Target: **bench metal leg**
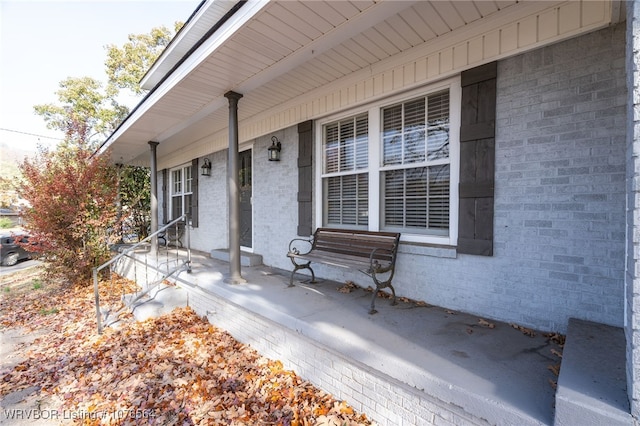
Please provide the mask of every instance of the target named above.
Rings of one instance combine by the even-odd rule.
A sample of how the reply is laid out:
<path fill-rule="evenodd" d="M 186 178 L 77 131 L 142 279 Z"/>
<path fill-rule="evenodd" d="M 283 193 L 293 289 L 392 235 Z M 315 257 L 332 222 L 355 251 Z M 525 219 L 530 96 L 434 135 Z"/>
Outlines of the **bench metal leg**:
<path fill-rule="evenodd" d="M 375 301 L 378 294 L 378 291 L 384 288 L 389 287 L 392 292 L 392 300 L 391 305 L 397 305 L 396 295 L 395 290 L 391 283 L 393 276 L 393 271 L 392 269 L 391 274 L 386 281 L 379 281 L 373 272 L 371 276 L 376 286 L 372 296 L 369 314 L 374 314 L 378 312 L 375 308 Z"/>
<path fill-rule="evenodd" d="M 300 269 L 309 269 L 311 273 L 312 276 L 311 283 L 315 283 L 316 282 L 315 278 L 315 274 L 313 270 L 310 266 L 310 262 L 302 265 L 296 264 L 292 258 L 292 263 L 294 263 L 294 269 L 291 274 L 289 287 L 293 287 L 294 286 L 293 281 L 295 273 Z"/>

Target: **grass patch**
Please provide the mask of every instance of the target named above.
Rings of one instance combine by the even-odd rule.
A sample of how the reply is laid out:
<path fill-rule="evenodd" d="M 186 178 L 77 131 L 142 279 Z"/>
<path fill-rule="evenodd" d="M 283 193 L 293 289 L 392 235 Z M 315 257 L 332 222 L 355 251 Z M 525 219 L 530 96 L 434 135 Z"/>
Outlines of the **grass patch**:
<path fill-rule="evenodd" d="M 41 308 L 39 311 L 40 314 L 44 316 L 46 316 L 56 314 L 60 311 L 59 310 L 58 308 Z"/>
<path fill-rule="evenodd" d="M 6 229 L 14 227 L 14 223 L 11 219 L 3 217 L 4 218 L 0 218 L 0 229 Z"/>

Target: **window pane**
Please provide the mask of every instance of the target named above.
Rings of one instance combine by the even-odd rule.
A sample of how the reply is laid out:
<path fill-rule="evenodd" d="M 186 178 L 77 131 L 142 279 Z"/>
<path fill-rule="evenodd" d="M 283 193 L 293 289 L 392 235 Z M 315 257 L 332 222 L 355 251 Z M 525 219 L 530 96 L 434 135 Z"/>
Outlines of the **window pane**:
<path fill-rule="evenodd" d="M 384 209 L 385 215 L 384 219 L 387 226 L 404 226 L 404 170 L 395 170 L 384 173 L 384 180 L 385 189 L 384 198 Z"/>
<path fill-rule="evenodd" d="M 172 177 L 173 185 L 172 194 L 178 194 L 182 192 L 182 171 L 180 170 L 175 170 L 173 171 L 172 172 Z"/>
<path fill-rule="evenodd" d="M 368 114 L 362 114 L 362 115 L 343 120 L 337 123 L 333 123 L 325 126 L 324 157 L 324 173 L 348 172 L 368 167 Z"/>
<path fill-rule="evenodd" d="M 368 146 L 369 142 L 368 135 L 368 115 L 363 115 L 356 118 L 356 148 L 355 146 L 356 154 L 356 169 L 362 169 L 368 167 Z"/>
<path fill-rule="evenodd" d="M 359 221 L 358 204 L 363 201 L 366 203 L 366 197 L 362 197 L 359 195 L 360 191 L 366 192 L 366 187 L 361 189 L 360 184 L 368 185 L 366 181 L 359 179 L 359 175 L 348 175 L 342 177 L 342 197 L 343 201 L 342 206 L 342 217 L 341 224 L 362 225 Z"/>
<path fill-rule="evenodd" d="M 340 188 L 341 190 L 340 179 L 337 177 L 333 177 L 331 178 L 325 179 L 326 185 L 326 192 L 328 200 L 339 200 L 341 193 Z"/>
<path fill-rule="evenodd" d="M 341 211 L 341 179 L 338 177 L 333 177 L 325 179 L 325 193 L 327 197 L 327 219 L 328 223 L 340 223 Z"/>
<path fill-rule="evenodd" d="M 385 207 L 385 224 L 389 226 L 404 227 L 403 215 L 404 209 L 404 204 L 403 200 L 399 199 L 387 199 Z"/>
<path fill-rule="evenodd" d="M 325 191 L 327 198 L 327 224 L 340 225 L 353 225 L 360 226 L 367 225 L 368 221 L 368 183 L 367 174 L 360 174 L 356 175 L 351 175 L 337 176 L 324 179 Z"/>
<path fill-rule="evenodd" d="M 334 224 L 340 224 L 340 200 L 329 200 L 328 203 L 327 223 Z"/>
<path fill-rule="evenodd" d="M 427 208 L 426 210 L 427 201 L 426 197 L 413 197 L 406 200 L 406 227 L 411 228 L 425 229 L 427 224 Z"/>
<path fill-rule="evenodd" d="M 357 196 L 358 200 L 357 208 L 358 216 L 357 223 L 360 225 L 368 225 L 368 215 L 369 217 L 368 206 L 369 191 L 368 184 L 368 173 L 357 174 L 358 178 L 358 192 Z"/>
<path fill-rule="evenodd" d="M 185 180 L 185 185 L 184 192 L 187 193 L 191 193 L 192 191 L 192 167 L 186 167 L 182 170 L 184 170 Z"/>
<path fill-rule="evenodd" d="M 190 219 L 192 216 L 192 195 L 190 194 L 184 196 L 184 203 L 186 211 L 186 213 Z"/>
<path fill-rule="evenodd" d="M 384 220 L 384 226 L 411 228 L 415 230 L 449 230 L 449 209 L 450 171 L 449 164 L 440 166 L 425 167 L 388 171 L 384 173 L 384 207 L 385 211 Z"/>
<path fill-rule="evenodd" d="M 428 227 L 432 229 L 448 229 L 449 225 L 450 171 L 449 165 L 429 167 L 429 223 Z"/>
<path fill-rule="evenodd" d="M 429 96 L 428 101 L 428 159 L 432 160 L 444 158 L 448 158 L 449 154 L 449 92 L 447 91 L 435 95 Z"/>
<path fill-rule="evenodd" d="M 339 143 L 338 145 L 339 129 L 338 124 L 333 124 L 325 126 L 325 157 L 324 172 L 329 173 L 338 172 L 338 155 Z"/>
<path fill-rule="evenodd" d="M 409 163 L 424 162 L 426 157 L 425 148 L 425 135 L 424 128 L 413 131 L 406 134 L 405 138 L 404 157 L 404 162 L 405 164 Z"/>
<path fill-rule="evenodd" d="M 342 207 L 342 219 L 341 223 L 343 224 L 356 225 L 357 223 L 356 204 L 356 200 L 352 199 L 344 199 Z"/>
<path fill-rule="evenodd" d="M 385 136 L 383 140 L 383 164 L 387 165 L 402 164 L 402 135 L 399 133 L 394 135 L 393 132 L 385 132 Z"/>
<path fill-rule="evenodd" d="M 424 229 L 427 227 L 427 198 L 428 194 L 427 187 L 427 168 L 421 167 L 422 168 L 405 169 L 406 195 L 406 227 Z"/>
<path fill-rule="evenodd" d="M 177 197 L 172 197 L 171 210 L 171 220 L 175 219 L 181 216 L 182 214 L 182 197 L 180 196 L 175 196 Z"/>
<path fill-rule="evenodd" d="M 355 163 L 354 153 L 355 143 L 355 129 L 353 120 L 349 120 L 340 122 L 340 164 L 339 171 L 349 171 L 354 169 Z"/>
<path fill-rule="evenodd" d="M 408 102 L 404 104 L 404 113 L 405 111 L 404 126 L 405 130 L 410 130 L 414 128 L 424 128 L 425 122 L 425 98 L 421 98 L 416 100 Z"/>
<path fill-rule="evenodd" d="M 402 105 L 397 105 L 383 110 L 382 126 L 383 146 L 383 165 L 401 164 L 402 160 Z"/>

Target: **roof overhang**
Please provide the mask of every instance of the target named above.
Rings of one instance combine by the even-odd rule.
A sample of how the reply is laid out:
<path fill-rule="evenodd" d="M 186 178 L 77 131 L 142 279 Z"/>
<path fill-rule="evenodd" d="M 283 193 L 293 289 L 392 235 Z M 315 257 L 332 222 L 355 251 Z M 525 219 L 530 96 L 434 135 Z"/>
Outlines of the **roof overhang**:
<path fill-rule="evenodd" d="M 617 0 L 533 1 L 349 1 L 276 2 L 264 1 L 233 2 L 226 0 L 209 0 L 201 4 L 168 48 L 145 76 L 143 85 L 152 89 L 104 144 L 100 152 L 110 151 L 113 162 L 147 165 L 149 154 L 148 141 L 159 141 L 157 152 L 164 167 L 226 148 L 226 133 L 228 104 L 224 94 L 231 90 L 245 95 L 239 105 L 239 113 L 241 142 L 289 125 L 293 122 L 316 118 L 327 111 L 322 108 L 306 108 L 295 117 L 283 117 L 284 112 L 304 98 L 313 99 L 326 90 L 337 90 L 361 79 L 393 68 L 395 64 L 438 54 L 441 61 L 432 79 L 442 78 L 469 64 L 478 65 L 601 28 L 624 19 L 623 3 Z"/>

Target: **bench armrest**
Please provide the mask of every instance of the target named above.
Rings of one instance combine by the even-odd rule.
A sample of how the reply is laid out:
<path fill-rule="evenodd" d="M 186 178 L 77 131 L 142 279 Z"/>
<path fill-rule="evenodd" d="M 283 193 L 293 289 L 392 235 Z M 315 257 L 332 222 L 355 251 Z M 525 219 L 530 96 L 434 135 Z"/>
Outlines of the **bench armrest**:
<path fill-rule="evenodd" d="M 308 254 L 311 250 L 313 246 L 313 239 L 308 239 L 296 238 L 291 240 L 289 244 L 289 252 L 296 255 L 303 254 Z M 302 252 L 301 249 L 305 249 L 307 251 Z M 302 245 L 302 247 L 299 246 Z"/>
<path fill-rule="evenodd" d="M 370 271 L 376 273 L 384 273 L 389 271 L 393 269 L 395 265 L 395 254 L 393 250 L 391 250 L 380 248 L 375 248 L 370 255 Z M 388 253 L 392 255 L 392 259 L 386 267 L 383 267 L 378 260 L 374 258 L 375 254 L 380 251 L 384 251 L 382 252 Z"/>

